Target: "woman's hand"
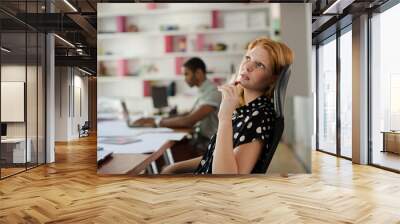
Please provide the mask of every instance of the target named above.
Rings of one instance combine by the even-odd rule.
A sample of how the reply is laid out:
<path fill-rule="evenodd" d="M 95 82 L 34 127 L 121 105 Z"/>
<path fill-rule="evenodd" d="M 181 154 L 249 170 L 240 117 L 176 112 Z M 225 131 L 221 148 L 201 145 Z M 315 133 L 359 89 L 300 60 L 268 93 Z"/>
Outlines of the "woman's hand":
<path fill-rule="evenodd" d="M 218 117 L 221 122 L 223 120 L 227 120 L 231 121 L 233 112 L 234 112 L 237 107 L 238 107 L 240 100 L 239 94 L 240 92 L 236 86 L 232 84 L 227 84 L 219 87 L 218 86 L 218 90 L 222 93 L 222 100 L 219 111 L 218 116 Z"/>

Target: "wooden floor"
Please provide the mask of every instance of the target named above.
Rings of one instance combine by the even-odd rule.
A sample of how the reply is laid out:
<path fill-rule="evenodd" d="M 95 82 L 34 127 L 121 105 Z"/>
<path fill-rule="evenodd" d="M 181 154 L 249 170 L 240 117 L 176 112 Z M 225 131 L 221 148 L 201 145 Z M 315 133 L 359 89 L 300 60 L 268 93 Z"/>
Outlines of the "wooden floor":
<path fill-rule="evenodd" d="M 391 152 L 383 152 L 376 150 L 378 151 L 374 151 L 373 158 L 373 163 L 379 165 L 393 169 L 398 170 L 400 170 L 400 154 L 396 154 Z"/>
<path fill-rule="evenodd" d="M 78 142 L 57 145 L 56 163 L 39 167 L 0 181 L 0 223 L 177 223 L 386 223 L 400 223 L 400 175 L 368 166 L 352 165 L 350 161 L 341 159 L 318 152 L 313 152 L 313 174 L 305 174 L 291 175 L 287 178 L 278 176 L 240 177 L 229 178 L 215 177 L 165 177 L 161 178 L 129 177 L 101 177 L 96 175 L 96 142 L 94 138 L 86 138 Z"/>

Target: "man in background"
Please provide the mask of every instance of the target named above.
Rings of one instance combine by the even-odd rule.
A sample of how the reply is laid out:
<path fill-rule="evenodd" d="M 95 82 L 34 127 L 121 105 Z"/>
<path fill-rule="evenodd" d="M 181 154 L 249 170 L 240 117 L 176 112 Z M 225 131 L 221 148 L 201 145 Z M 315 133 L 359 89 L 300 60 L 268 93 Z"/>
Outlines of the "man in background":
<path fill-rule="evenodd" d="M 216 87 L 206 76 L 206 65 L 200 58 L 194 57 L 184 62 L 183 69 L 186 83 L 191 87 L 198 86 L 198 96 L 190 112 L 185 114 L 167 118 L 163 118 L 158 121 L 152 118 L 146 118 L 140 119 L 134 122 L 133 125 L 142 126 L 152 126 L 174 128 L 191 128 L 193 131 L 193 138 L 191 142 L 197 150 L 201 151 L 205 150 L 212 135 L 216 132 L 218 125 L 218 116 L 217 118 L 218 111 L 221 101 L 221 94 Z"/>

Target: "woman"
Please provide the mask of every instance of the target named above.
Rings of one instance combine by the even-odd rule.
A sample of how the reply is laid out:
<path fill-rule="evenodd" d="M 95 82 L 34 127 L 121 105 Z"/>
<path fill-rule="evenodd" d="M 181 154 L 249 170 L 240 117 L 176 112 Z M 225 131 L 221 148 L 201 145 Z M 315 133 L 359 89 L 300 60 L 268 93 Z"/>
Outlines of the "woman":
<path fill-rule="evenodd" d="M 273 124 L 275 118 L 275 114 L 273 100 L 273 92 L 278 76 L 286 65 L 292 64 L 293 58 L 293 53 L 285 44 L 262 37 L 255 40 L 249 44 L 248 49 L 241 63 L 236 81 L 237 85 L 232 83 L 221 86 L 219 90 L 222 94 L 222 101 L 218 115 L 219 122 L 217 132 L 211 139 L 205 156 L 177 163 L 165 169 L 162 173 L 181 173 L 190 172 L 195 169 L 195 174 L 238 174 L 265 173 L 267 168 L 262 158 L 265 154 L 265 150 L 268 150 L 272 142 Z"/>

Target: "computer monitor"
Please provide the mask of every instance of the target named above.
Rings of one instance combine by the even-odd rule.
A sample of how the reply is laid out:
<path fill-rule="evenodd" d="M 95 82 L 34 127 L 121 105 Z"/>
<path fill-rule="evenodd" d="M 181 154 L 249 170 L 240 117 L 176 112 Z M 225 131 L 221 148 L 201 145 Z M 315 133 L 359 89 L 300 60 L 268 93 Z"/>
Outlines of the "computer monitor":
<path fill-rule="evenodd" d="M 3 123 L 1 123 L 1 136 L 7 136 L 7 124 Z"/>
<path fill-rule="evenodd" d="M 167 98 L 168 94 L 167 87 L 165 86 L 152 86 L 151 91 L 152 99 L 154 108 L 159 109 L 161 109 L 165 107 L 168 107 L 168 100 Z"/>

